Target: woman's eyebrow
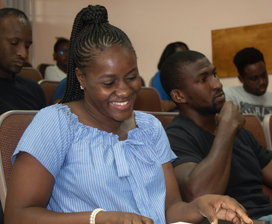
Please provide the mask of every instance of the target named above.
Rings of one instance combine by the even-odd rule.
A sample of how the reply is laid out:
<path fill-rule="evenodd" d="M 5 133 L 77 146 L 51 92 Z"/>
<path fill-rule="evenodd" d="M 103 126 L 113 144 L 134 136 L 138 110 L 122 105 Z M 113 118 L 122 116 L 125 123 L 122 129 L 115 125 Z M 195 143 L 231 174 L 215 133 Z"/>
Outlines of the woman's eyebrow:
<path fill-rule="evenodd" d="M 117 75 L 115 74 L 103 74 L 103 75 L 99 77 L 99 79 L 106 78 L 114 77 Z M 134 68 L 127 73 L 126 75 L 127 75 L 137 70 L 137 67 Z"/>

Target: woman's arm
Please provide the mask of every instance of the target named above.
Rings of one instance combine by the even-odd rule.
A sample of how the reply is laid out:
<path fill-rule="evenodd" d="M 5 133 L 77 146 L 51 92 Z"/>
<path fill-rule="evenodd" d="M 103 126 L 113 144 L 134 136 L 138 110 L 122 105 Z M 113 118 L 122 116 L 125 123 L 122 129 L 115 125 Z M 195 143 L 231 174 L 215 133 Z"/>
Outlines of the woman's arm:
<path fill-rule="evenodd" d="M 198 223 L 204 218 L 202 217 L 207 217 L 210 223 L 217 224 L 218 220 L 216 219 L 221 219 L 231 221 L 237 224 L 242 223 L 251 223 L 251 221 L 246 214 L 246 210 L 235 200 L 227 196 L 211 195 L 205 195 L 197 198 L 190 203 L 186 203 L 182 201 L 179 191 L 178 185 L 174 174 L 173 169 L 171 162 L 168 162 L 162 165 L 164 173 L 166 186 L 166 198 L 165 202 L 166 216 L 166 222 L 171 223 L 181 221 L 192 223 Z"/>
<path fill-rule="evenodd" d="M 91 212 L 62 213 L 50 211 L 46 207 L 50 199 L 54 184 L 54 178 L 50 172 L 37 160 L 29 154 L 21 151 L 17 156 L 13 168 L 9 183 L 7 195 L 4 219 L 5 224 L 29 224 L 33 223 L 38 224 L 84 224 L 89 224 Z M 95 220 L 96 224 L 115 223 L 153 224 L 153 220 L 133 213 L 115 212 L 108 212 L 106 211 L 98 213 Z"/>

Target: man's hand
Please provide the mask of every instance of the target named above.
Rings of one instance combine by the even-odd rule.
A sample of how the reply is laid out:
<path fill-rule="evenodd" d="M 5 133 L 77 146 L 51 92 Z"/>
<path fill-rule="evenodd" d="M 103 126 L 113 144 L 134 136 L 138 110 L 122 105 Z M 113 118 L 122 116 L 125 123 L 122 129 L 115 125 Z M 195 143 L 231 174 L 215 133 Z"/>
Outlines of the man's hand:
<path fill-rule="evenodd" d="M 219 114 L 216 114 L 215 119 L 216 122 L 219 126 L 220 124 L 229 126 L 235 129 L 236 131 L 240 129 L 244 126 L 245 120 L 241 110 L 240 110 L 238 105 L 232 103 L 234 102 L 230 101 L 226 101 Z"/>
<path fill-rule="evenodd" d="M 210 221 L 210 223 L 216 224 L 218 223 L 218 219 L 224 220 L 231 221 L 236 224 L 253 223 L 252 221 L 247 215 L 245 208 L 241 205 L 234 199 L 227 196 L 213 195 L 206 195 L 199 197 L 191 203 L 195 203 L 199 213 Z"/>

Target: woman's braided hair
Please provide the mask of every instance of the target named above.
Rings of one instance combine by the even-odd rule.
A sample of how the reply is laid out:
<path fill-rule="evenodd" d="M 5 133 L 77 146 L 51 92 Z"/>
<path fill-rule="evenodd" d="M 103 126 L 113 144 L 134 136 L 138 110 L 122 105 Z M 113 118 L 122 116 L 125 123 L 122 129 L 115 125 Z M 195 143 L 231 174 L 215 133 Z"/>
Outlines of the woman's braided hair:
<path fill-rule="evenodd" d="M 91 61 L 95 54 L 97 50 L 104 51 L 108 48 L 114 44 L 129 48 L 134 51 L 133 47 L 130 40 L 124 32 L 118 28 L 109 24 L 107 11 L 105 7 L 97 5 L 95 6 L 90 5 L 87 7 L 82 9 L 77 15 L 74 22 L 69 45 L 68 65 L 67 74 L 66 86 L 64 95 L 60 103 L 65 103 L 79 100 L 84 98 L 84 91 L 80 89 L 80 85 L 75 74 L 75 69 L 79 68 L 84 75 L 83 69 L 88 64 L 86 63 Z"/>

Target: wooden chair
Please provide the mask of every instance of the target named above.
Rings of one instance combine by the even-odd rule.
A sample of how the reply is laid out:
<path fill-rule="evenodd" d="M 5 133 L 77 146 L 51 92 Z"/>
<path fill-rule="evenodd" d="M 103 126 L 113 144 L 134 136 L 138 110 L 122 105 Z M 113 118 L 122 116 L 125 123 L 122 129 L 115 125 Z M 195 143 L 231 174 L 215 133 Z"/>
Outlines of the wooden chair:
<path fill-rule="evenodd" d="M 30 67 L 23 67 L 19 73 L 17 74 L 26 78 L 27 78 L 31 79 L 37 82 L 41 80 L 42 80 L 42 76 L 38 70 L 34 68 Z"/>
<path fill-rule="evenodd" d="M 174 117 L 178 115 L 180 113 L 176 112 L 146 112 L 153 115 L 161 122 L 163 127 L 164 127 L 172 121 Z"/>
<path fill-rule="evenodd" d="M 133 110 L 150 111 L 164 112 L 163 111 L 161 101 L 159 94 L 155 88 L 151 87 L 141 87 L 141 89 L 135 101 Z"/>
<path fill-rule="evenodd" d="M 272 145 L 271 141 L 272 137 L 272 120 L 271 118 L 272 114 L 269 114 L 265 115 L 265 116 L 263 120 L 263 128 L 265 136 L 267 147 L 268 150 L 272 150 Z"/>
<path fill-rule="evenodd" d="M 266 148 L 267 148 L 267 146 L 265 136 L 262 125 L 260 121 L 256 115 L 252 114 L 244 114 L 244 115 L 246 122 L 244 126 L 245 129 L 250 131 L 258 141 L 260 144 Z"/>
<path fill-rule="evenodd" d="M 46 100 L 46 104 L 47 106 L 52 105 L 52 102 L 53 96 L 58 84 L 59 84 L 59 82 L 47 80 L 41 80 L 37 83 L 39 83 L 45 94 Z"/>
<path fill-rule="evenodd" d="M 38 111 L 25 111 L 15 110 L 13 111 L 9 111 L 5 113 L 0 116 L 0 147 L 1 151 L 0 156 L 0 197 L 3 211 L 5 207 L 5 201 L 7 192 L 7 188 L 9 184 L 9 180 L 12 168 L 11 157 L 22 135 Z"/>
<path fill-rule="evenodd" d="M 46 68 L 49 66 L 54 65 L 52 64 L 45 64 L 43 63 L 38 65 L 37 69 L 41 74 L 43 79 L 44 79 L 45 73 Z"/>
<path fill-rule="evenodd" d="M 246 122 L 244 126 L 245 129 L 250 131 L 258 141 L 260 144 L 266 148 L 267 148 L 266 140 L 265 138 L 265 134 L 261 123 L 257 116 L 253 114 L 244 114 Z M 263 185 L 263 192 L 269 196 L 270 201 L 272 201 L 272 189 L 268 188 L 267 186 Z"/>

